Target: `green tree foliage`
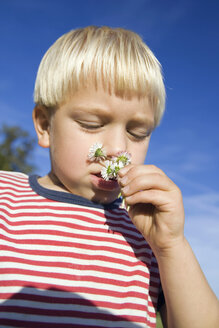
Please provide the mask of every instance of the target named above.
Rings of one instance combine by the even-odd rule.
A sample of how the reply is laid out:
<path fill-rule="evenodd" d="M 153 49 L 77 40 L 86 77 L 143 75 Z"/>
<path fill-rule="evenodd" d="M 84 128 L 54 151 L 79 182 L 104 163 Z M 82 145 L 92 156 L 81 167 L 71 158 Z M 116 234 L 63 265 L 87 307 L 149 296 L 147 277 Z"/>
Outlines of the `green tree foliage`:
<path fill-rule="evenodd" d="M 30 156 L 34 148 L 35 144 L 35 139 L 32 138 L 27 131 L 24 130 L 17 126 L 13 126 L 3 125 L 0 129 L 0 170 L 12 171 L 16 171 L 21 172 L 28 174 L 32 172 L 36 168 L 29 163 Z"/>

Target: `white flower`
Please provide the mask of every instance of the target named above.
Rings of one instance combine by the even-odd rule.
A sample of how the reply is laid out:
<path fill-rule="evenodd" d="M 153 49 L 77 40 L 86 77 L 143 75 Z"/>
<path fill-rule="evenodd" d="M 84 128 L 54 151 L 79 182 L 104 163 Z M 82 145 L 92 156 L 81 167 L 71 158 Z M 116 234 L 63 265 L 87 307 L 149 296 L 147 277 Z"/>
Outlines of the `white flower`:
<path fill-rule="evenodd" d="M 107 160 L 104 163 L 105 167 L 102 168 L 101 173 L 102 178 L 106 180 L 107 181 L 111 179 L 112 179 L 116 180 L 118 175 L 119 170 L 125 166 L 123 162 L 119 161 L 117 164 L 117 158 L 114 158 L 116 159 L 111 161 Z"/>
<path fill-rule="evenodd" d="M 96 143 L 92 145 L 89 150 L 88 159 L 91 161 L 98 161 L 106 159 L 106 153 L 104 149 L 103 150 L 103 145 L 100 143 Z"/>
<path fill-rule="evenodd" d="M 118 153 L 116 159 L 115 159 L 117 163 L 122 162 L 124 166 L 125 166 L 131 163 L 131 154 L 126 151 L 122 151 Z"/>
<path fill-rule="evenodd" d="M 97 142 L 91 146 L 89 150 L 88 159 L 91 161 L 105 161 L 101 163 L 105 166 L 101 169 L 101 177 L 107 181 L 111 179 L 112 179 L 116 180 L 120 169 L 131 163 L 131 154 L 126 151 L 122 151 L 118 153 L 116 157 L 114 157 L 110 160 L 106 160 L 107 156 L 106 152 L 103 147 L 102 143 Z"/>
<path fill-rule="evenodd" d="M 112 161 L 106 160 L 104 163 L 105 167 L 102 168 L 101 173 L 102 178 L 106 180 L 107 181 L 114 178 L 114 163 Z"/>
<path fill-rule="evenodd" d="M 117 177 L 119 170 L 125 166 L 123 162 L 121 161 L 117 161 L 117 159 L 116 157 L 116 161 L 113 162 L 114 166 L 114 170 L 113 175 L 114 179 L 117 179 Z"/>

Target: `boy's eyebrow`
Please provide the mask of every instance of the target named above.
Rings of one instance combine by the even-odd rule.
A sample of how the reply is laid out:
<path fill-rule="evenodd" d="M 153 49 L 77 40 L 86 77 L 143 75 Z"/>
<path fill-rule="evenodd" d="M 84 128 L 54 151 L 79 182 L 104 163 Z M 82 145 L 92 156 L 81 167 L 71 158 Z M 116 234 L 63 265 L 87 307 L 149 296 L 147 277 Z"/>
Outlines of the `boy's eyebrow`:
<path fill-rule="evenodd" d="M 78 106 L 73 108 L 75 112 L 81 113 L 86 112 L 90 114 L 98 115 L 102 115 L 109 116 L 110 112 L 106 109 L 102 108 L 87 106 Z"/>

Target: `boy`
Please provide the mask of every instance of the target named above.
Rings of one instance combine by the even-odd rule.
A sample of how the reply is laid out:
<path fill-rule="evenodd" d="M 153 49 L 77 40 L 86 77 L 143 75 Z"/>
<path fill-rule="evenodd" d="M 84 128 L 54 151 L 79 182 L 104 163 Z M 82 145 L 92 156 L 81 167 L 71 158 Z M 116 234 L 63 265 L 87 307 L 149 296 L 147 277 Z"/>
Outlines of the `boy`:
<path fill-rule="evenodd" d="M 161 120 L 165 102 L 165 92 L 159 63 L 150 50 L 135 33 L 121 29 L 101 28 L 91 26 L 70 32 L 58 39 L 45 55 L 40 65 L 35 86 L 35 104 L 33 118 L 40 146 L 50 148 L 51 172 L 43 177 L 33 176 L 29 178 L 22 174 L 3 172 L 1 176 L 1 223 L 3 231 L 1 237 L 1 304 L 0 323 L 2 327 L 155 327 L 157 306 L 161 285 L 166 300 L 159 306 L 165 327 L 206 328 L 215 328 L 219 326 L 219 312 L 217 300 L 206 281 L 188 243 L 183 235 L 184 213 L 180 190 L 159 168 L 149 165 L 143 165 L 152 132 Z M 98 141 L 105 148 L 107 160 L 111 160 L 121 152 L 129 152 L 133 162 L 120 170 L 117 179 L 104 180 L 100 174 L 102 167 L 101 162 L 89 160 L 89 148 Z M 124 197 L 128 211 L 122 207 L 117 195 L 121 192 Z"/>

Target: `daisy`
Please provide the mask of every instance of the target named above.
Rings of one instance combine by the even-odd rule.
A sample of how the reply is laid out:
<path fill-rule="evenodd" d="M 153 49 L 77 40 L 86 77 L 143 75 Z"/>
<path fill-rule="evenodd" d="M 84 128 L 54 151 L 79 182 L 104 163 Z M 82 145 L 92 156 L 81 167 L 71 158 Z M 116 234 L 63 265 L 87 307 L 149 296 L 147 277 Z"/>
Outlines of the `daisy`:
<path fill-rule="evenodd" d="M 117 158 L 113 159 L 115 160 L 110 161 L 108 160 L 104 162 L 105 167 L 102 168 L 101 173 L 102 178 L 106 180 L 107 182 L 109 179 L 113 179 L 116 180 L 118 175 L 119 170 L 125 166 L 123 162 L 119 161 L 120 162 L 117 162 Z"/>
<path fill-rule="evenodd" d="M 102 143 L 98 143 L 98 142 L 94 144 L 90 147 L 89 151 L 88 158 L 90 161 L 96 161 L 105 160 L 106 158 L 106 153 L 104 149 L 103 150 L 103 146 Z"/>
<path fill-rule="evenodd" d="M 102 168 L 101 173 L 102 178 L 107 181 L 110 179 L 114 179 L 115 165 L 113 161 L 106 160 L 104 163 L 105 167 Z"/>
<path fill-rule="evenodd" d="M 107 181 L 111 179 L 117 180 L 119 170 L 127 165 L 131 163 L 131 154 L 126 151 L 122 151 L 118 152 L 117 156 L 113 157 L 111 160 L 107 160 L 107 156 L 106 152 L 103 147 L 102 143 L 97 142 L 91 146 L 89 150 L 88 159 L 92 162 L 97 161 L 101 163 L 104 167 L 102 168 L 101 173 L 102 178 L 106 180 Z"/>
<path fill-rule="evenodd" d="M 116 158 L 115 159 L 116 163 L 122 162 L 123 164 L 123 166 L 125 166 L 131 163 L 131 154 L 126 151 L 122 151 L 118 153 Z"/>
<path fill-rule="evenodd" d="M 113 173 L 114 179 L 117 179 L 117 177 L 119 170 L 125 166 L 123 162 L 121 161 L 117 161 L 117 159 L 116 157 L 116 161 L 112 162 L 114 163 L 114 171 Z"/>

